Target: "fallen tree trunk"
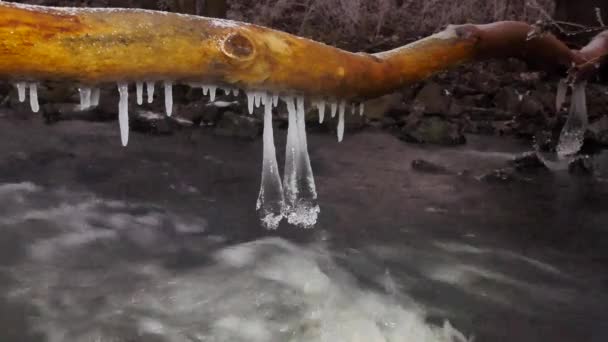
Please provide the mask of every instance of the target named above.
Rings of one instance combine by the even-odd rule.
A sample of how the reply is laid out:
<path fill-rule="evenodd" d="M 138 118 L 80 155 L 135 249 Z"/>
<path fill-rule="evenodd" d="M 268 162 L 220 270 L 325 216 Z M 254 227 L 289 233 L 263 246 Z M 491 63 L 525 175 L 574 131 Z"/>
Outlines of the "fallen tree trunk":
<path fill-rule="evenodd" d="M 352 53 L 282 32 L 250 24 L 192 16 L 140 10 L 55 8 L 0 2 L 0 77 L 17 82 L 34 82 L 38 80 L 70 80 L 87 86 L 107 82 L 162 81 L 211 84 L 280 93 L 294 93 L 316 97 L 327 97 L 353 101 L 359 101 L 385 94 L 459 64 L 490 58 L 516 57 L 547 67 L 562 67 L 581 66 L 586 76 L 589 72 L 588 63 L 602 61 L 608 50 L 606 32 L 580 52 L 572 50 L 551 34 L 545 33 L 531 36 L 532 26 L 519 22 L 500 22 L 491 24 L 451 26 L 437 34 L 397 49 L 379 54 Z"/>

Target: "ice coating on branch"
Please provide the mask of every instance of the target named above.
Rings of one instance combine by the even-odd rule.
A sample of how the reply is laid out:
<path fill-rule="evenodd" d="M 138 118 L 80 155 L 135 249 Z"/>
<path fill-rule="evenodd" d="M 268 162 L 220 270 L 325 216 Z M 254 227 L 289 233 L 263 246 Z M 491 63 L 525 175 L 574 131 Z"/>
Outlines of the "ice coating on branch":
<path fill-rule="evenodd" d="M 99 105 L 100 97 L 100 88 L 93 88 L 91 92 L 91 106 L 97 106 Z"/>
<path fill-rule="evenodd" d="M 30 83 L 29 86 L 29 90 L 30 102 L 31 110 L 35 113 L 37 113 L 40 109 L 39 105 L 37 88 L 37 84 L 35 83 Z"/>
<path fill-rule="evenodd" d="M 153 103 L 155 88 L 155 83 L 151 81 L 147 81 L 149 82 L 146 82 L 147 94 L 147 102 L 149 103 Z"/>
<path fill-rule="evenodd" d="M 287 105 L 288 113 L 288 130 L 284 176 L 285 208 L 284 213 L 287 218 L 289 223 L 304 228 L 312 228 L 316 223 L 320 210 L 317 204 L 317 194 L 312 170 L 308 153 L 305 123 L 305 118 L 304 97 L 299 97 L 294 101 L 294 97 L 285 97 L 285 101 Z"/>
<path fill-rule="evenodd" d="M 586 82 L 575 83 L 572 87 L 572 96 L 568 119 L 561 132 L 556 150 L 559 158 L 576 154 L 581 148 L 584 142 L 584 138 L 588 123 L 587 107 L 585 90 L 586 88 Z"/>
<path fill-rule="evenodd" d="M 345 125 L 345 111 L 346 103 L 345 101 L 341 101 L 339 105 L 339 120 L 337 130 L 338 141 L 341 142 L 343 141 Z"/>
<path fill-rule="evenodd" d="M 324 100 L 320 100 L 315 103 L 316 107 L 317 106 L 319 113 L 319 123 L 323 123 L 324 121 L 326 105 L 326 103 Z"/>
<path fill-rule="evenodd" d="M 136 91 L 137 103 L 138 105 L 142 105 L 143 103 L 143 82 L 136 82 Z"/>
<path fill-rule="evenodd" d="M 80 98 L 80 109 L 83 110 L 89 109 L 91 106 L 91 92 L 92 92 L 90 87 L 82 87 L 77 90 L 79 90 Z"/>
<path fill-rule="evenodd" d="M 129 106 L 128 100 L 129 92 L 128 87 L 128 83 L 118 83 L 118 89 L 120 97 L 119 106 L 119 124 L 121 136 L 121 141 L 123 146 L 127 146 L 129 138 L 129 127 L 128 104 Z"/>
<path fill-rule="evenodd" d="M 334 102 L 331 103 L 331 116 L 333 119 L 336 115 L 338 108 L 338 103 L 334 101 Z"/>
<path fill-rule="evenodd" d="M 272 99 L 269 95 L 264 94 L 263 102 L 265 107 L 264 116 L 263 147 L 263 160 L 260 191 L 257 202 L 257 208 L 260 219 L 263 226 L 268 229 L 277 229 L 283 217 L 283 212 L 285 204 L 283 190 L 276 157 L 276 150 L 274 140 L 272 121 Z"/>
<path fill-rule="evenodd" d="M 566 100 L 567 92 L 568 88 L 568 84 L 566 79 L 561 79 L 558 84 L 556 98 L 556 112 L 559 112 L 562 108 L 562 107 Z"/>
<path fill-rule="evenodd" d="M 173 86 L 172 82 L 166 81 L 164 82 L 165 100 L 165 104 L 166 112 L 167 116 L 171 116 L 173 111 Z"/>
<path fill-rule="evenodd" d="M 17 82 L 16 85 L 18 92 L 18 97 L 20 102 L 24 102 L 26 97 L 26 92 L 27 84 L 24 82 Z"/>

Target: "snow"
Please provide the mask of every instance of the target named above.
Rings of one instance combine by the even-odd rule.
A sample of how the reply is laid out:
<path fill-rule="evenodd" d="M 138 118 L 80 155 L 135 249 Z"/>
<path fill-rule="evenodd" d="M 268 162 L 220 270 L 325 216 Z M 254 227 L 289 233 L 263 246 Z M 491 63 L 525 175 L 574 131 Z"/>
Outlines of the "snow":
<path fill-rule="evenodd" d="M 317 204 L 317 196 L 312 169 L 308 153 L 306 132 L 305 125 L 305 116 L 304 97 L 298 96 L 294 101 L 294 97 L 286 97 L 285 101 L 287 105 L 288 113 L 288 129 L 284 177 L 285 207 L 284 211 L 289 223 L 304 228 L 311 228 L 316 224 L 318 216 L 320 210 Z"/>
<path fill-rule="evenodd" d="M 264 120 L 263 143 L 263 160 L 260 191 L 257 202 L 257 209 L 263 226 L 268 229 L 277 229 L 283 217 L 283 209 L 285 204 L 283 190 L 280 177 L 276 155 L 272 122 L 272 98 L 268 95 L 264 95 Z"/>
<path fill-rule="evenodd" d="M 136 82 L 136 89 L 137 103 L 138 105 L 142 105 L 143 103 L 143 82 Z"/>
<path fill-rule="evenodd" d="M 167 116 L 171 116 L 173 111 L 173 86 L 172 82 L 168 81 L 164 81 L 165 100 L 165 104 L 166 112 Z"/>
<path fill-rule="evenodd" d="M 584 137 L 588 124 L 588 120 L 586 98 L 585 90 L 586 88 L 586 82 L 575 83 L 572 87 L 572 96 L 568 119 L 561 132 L 556 150 L 558 157 L 562 158 L 576 154 L 581 148 L 584 141 Z"/>
<path fill-rule="evenodd" d="M 40 109 L 39 105 L 37 88 L 37 84 L 35 83 L 30 83 L 29 87 L 30 103 L 31 108 L 33 112 L 37 113 Z"/>
<path fill-rule="evenodd" d="M 129 92 L 127 83 L 118 83 L 118 88 L 120 97 L 119 106 L 119 122 L 121 137 L 121 141 L 123 146 L 127 146 L 129 137 L 129 128 L 128 105 L 129 105 L 128 100 Z"/>
<path fill-rule="evenodd" d="M 80 109 L 83 110 L 89 109 L 91 106 L 91 88 L 89 87 L 82 87 L 77 90 L 79 90 L 80 100 Z"/>
<path fill-rule="evenodd" d="M 338 141 L 341 142 L 343 141 L 345 125 L 345 115 L 346 103 L 345 101 L 341 101 L 339 105 L 339 120 L 337 129 Z"/>
<path fill-rule="evenodd" d="M 18 92 L 18 97 L 20 102 L 24 102 L 26 97 L 26 92 L 27 84 L 24 82 L 17 82 L 16 85 Z"/>
<path fill-rule="evenodd" d="M 91 94 L 91 105 L 93 106 L 97 106 L 99 105 L 100 97 L 100 89 L 98 88 L 93 88 Z"/>
<path fill-rule="evenodd" d="M 155 87 L 155 83 L 151 81 L 147 82 L 146 81 L 147 93 L 147 99 L 148 103 L 153 103 Z"/>

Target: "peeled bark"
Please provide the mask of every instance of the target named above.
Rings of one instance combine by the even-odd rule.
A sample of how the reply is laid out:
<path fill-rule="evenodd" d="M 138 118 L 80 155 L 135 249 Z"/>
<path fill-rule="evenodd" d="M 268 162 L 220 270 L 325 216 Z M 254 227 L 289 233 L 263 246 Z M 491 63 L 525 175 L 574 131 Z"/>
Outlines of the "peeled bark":
<path fill-rule="evenodd" d="M 157 81 L 182 82 L 198 82 L 253 90 L 261 89 L 279 93 L 294 93 L 311 96 L 324 96 L 356 101 L 380 96 L 459 64 L 489 58 L 515 57 L 546 66 L 567 68 L 572 65 L 585 65 L 591 56 L 600 56 L 606 49 L 604 37 L 593 41 L 587 50 L 573 51 L 552 35 L 544 34 L 528 39 L 533 27 L 521 22 L 500 22 L 492 24 L 451 26 L 437 34 L 397 49 L 377 54 L 353 53 L 271 29 L 245 23 L 161 12 L 124 9 L 71 9 L 23 5 L 0 2 L 0 77 L 15 81 L 68 80 L 89 86 L 105 82 Z"/>

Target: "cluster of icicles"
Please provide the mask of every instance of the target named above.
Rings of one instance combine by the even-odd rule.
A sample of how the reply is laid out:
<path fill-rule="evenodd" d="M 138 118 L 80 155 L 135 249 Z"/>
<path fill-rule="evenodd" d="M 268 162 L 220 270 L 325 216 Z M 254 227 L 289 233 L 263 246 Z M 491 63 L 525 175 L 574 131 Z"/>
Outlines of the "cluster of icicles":
<path fill-rule="evenodd" d="M 305 97 L 291 95 L 281 96 L 263 91 L 246 91 L 249 114 L 253 114 L 255 108 L 264 106 L 263 159 L 261 187 L 257 202 L 257 209 L 263 226 L 269 229 L 276 229 L 284 218 L 291 224 L 305 228 L 313 227 L 317 221 L 319 209 L 314 178 L 308 153 L 305 119 Z M 288 129 L 283 182 L 281 179 L 277 162 L 272 122 L 272 110 L 279 105 L 280 98 L 285 102 L 288 112 Z M 346 101 L 332 101 L 318 100 L 311 103 L 318 109 L 320 124 L 324 121 L 326 110 L 329 106 L 332 118 L 338 115 L 337 135 L 340 142 L 344 139 Z M 118 119 L 123 147 L 128 145 L 129 138 L 129 83 L 120 81 L 117 85 L 120 98 Z M 80 95 L 80 108 L 84 110 L 99 105 L 100 93 L 99 88 L 81 87 L 79 91 Z M 26 91 L 29 86 L 30 103 L 34 113 L 39 111 L 37 84 L 20 82 L 16 84 L 20 101 L 24 102 L 26 98 Z M 163 82 L 166 114 L 171 117 L 173 110 L 173 82 Z M 201 88 L 204 95 L 209 95 L 211 102 L 215 101 L 218 87 L 213 85 L 191 84 L 189 86 Z M 144 82 L 136 82 L 137 105 L 142 105 L 144 100 Z M 154 99 L 155 82 L 146 82 L 147 102 L 152 103 Z M 364 104 L 351 105 L 352 114 L 364 115 Z M 228 95 L 239 96 L 239 89 L 221 88 Z"/>

